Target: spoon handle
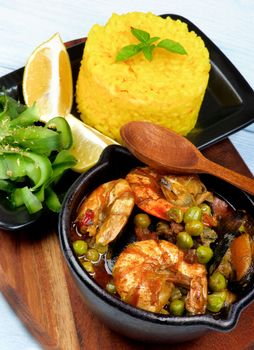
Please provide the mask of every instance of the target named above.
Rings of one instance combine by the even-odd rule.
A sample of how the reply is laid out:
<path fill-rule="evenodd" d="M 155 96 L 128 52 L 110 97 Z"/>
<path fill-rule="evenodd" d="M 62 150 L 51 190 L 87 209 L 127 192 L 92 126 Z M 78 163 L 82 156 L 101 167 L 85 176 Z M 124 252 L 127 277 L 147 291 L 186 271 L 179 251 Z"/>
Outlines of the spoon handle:
<path fill-rule="evenodd" d="M 254 178 L 251 178 L 240 174 L 211 161 L 205 158 L 204 158 L 200 165 L 201 165 L 202 170 L 206 173 L 210 174 L 222 179 L 239 188 L 252 195 L 254 195 Z"/>

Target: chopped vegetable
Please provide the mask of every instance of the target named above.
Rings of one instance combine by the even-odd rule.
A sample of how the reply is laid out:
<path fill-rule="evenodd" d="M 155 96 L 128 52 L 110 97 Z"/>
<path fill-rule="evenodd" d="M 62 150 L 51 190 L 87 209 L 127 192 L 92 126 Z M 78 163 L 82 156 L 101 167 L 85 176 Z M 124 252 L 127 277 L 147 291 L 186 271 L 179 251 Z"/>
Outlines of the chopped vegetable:
<path fill-rule="evenodd" d="M 210 261 L 213 256 L 213 252 L 212 249 L 208 246 L 204 246 L 200 245 L 197 249 L 196 254 L 197 252 L 198 262 L 202 264 L 206 264 Z"/>
<path fill-rule="evenodd" d="M 33 152 L 44 155 L 49 156 L 53 150 L 60 150 L 60 138 L 58 133 L 54 131 L 41 126 L 30 125 L 24 128 L 22 127 L 16 128 L 11 131 L 11 136 L 7 137 L 3 140 L 3 144 L 6 142 L 14 147 L 16 146 L 24 149 L 28 149 Z"/>
<path fill-rule="evenodd" d="M 90 250 L 89 248 L 86 254 L 86 257 L 88 260 L 93 262 L 98 261 L 99 257 L 99 254 L 97 250 L 92 248 Z"/>
<path fill-rule="evenodd" d="M 24 204 L 26 207 L 29 213 L 32 214 L 42 209 L 42 205 L 41 201 L 37 198 L 35 194 L 32 193 L 31 189 L 29 189 L 26 185 L 25 187 L 16 189 L 14 193 L 15 193 L 17 201 L 20 201 L 20 204 Z M 15 201 L 12 202 L 15 203 Z"/>
<path fill-rule="evenodd" d="M 73 248 L 75 252 L 78 256 L 81 256 L 87 253 L 88 245 L 86 241 L 82 240 L 79 239 L 74 242 L 73 243 Z"/>
<path fill-rule="evenodd" d="M 170 313 L 174 316 L 182 316 L 184 312 L 185 308 L 184 305 L 184 301 L 179 299 L 177 300 L 173 300 L 170 304 Z"/>
<path fill-rule="evenodd" d="M 50 129 L 56 130 L 59 133 L 60 137 L 60 144 L 62 149 L 69 149 L 72 145 L 72 137 L 71 130 L 69 125 L 64 118 L 58 117 L 56 117 L 52 119 L 45 125 Z"/>
<path fill-rule="evenodd" d="M 225 289 L 227 285 L 227 282 L 223 274 L 218 271 L 215 271 L 209 278 L 209 286 L 211 290 L 215 292 L 219 292 Z"/>
<path fill-rule="evenodd" d="M 32 214 L 43 209 L 44 203 L 52 212 L 59 212 L 61 207 L 61 203 L 53 187 L 59 180 L 65 171 L 76 164 L 76 160 L 68 151 L 72 144 L 72 136 L 70 127 L 66 120 L 61 117 L 55 117 L 46 124 L 41 123 L 35 104 L 29 108 L 16 101 L 5 93 L 0 93 L 0 191 L 4 192 L 12 207 L 15 208 L 25 205 L 29 213 Z"/>
<path fill-rule="evenodd" d="M 177 236 L 177 246 L 183 249 L 190 249 L 193 245 L 193 240 L 191 236 L 191 235 L 184 231 L 180 232 L 179 232 Z"/>
<path fill-rule="evenodd" d="M 148 215 L 143 213 L 141 213 L 137 214 L 134 218 L 134 222 L 136 226 L 141 228 L 145 228 L 149 227 L 150 223 L 151 225 L 151 220 L 149 216 Z"/>
<path fill-rule="evenodd" d="M 218 312 L 221 310 L 225 303 L 227 294 L 226 291 L 221 291 L 223 292 L 216 292 L 209 295 L 208 294 L 207 301 L 207 309 L 212 312 Z"/>
<path fill-rule="evenodd" d="M 195 206 L 191 206 L 193 207 L 188 208 L 184 215 L 184 222 L 186 223 L 193 220 L 199 220 L 200 222 L 202 215 L 202 213 L 200 208 Z"/>
<path fill-rule="evenodd" d="M 186 223 L 185 228 L 186 232 L 193 236 L 198 236 L 202 234 L 203 230 L 203 223 L 201 221 L 197 220 L 191 220 Z"/>

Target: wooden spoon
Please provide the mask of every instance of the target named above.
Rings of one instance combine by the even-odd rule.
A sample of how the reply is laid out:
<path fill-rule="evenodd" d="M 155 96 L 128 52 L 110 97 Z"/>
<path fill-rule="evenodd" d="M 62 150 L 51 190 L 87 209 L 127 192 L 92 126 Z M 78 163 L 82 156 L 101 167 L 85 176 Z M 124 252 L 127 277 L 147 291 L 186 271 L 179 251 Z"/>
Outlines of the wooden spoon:
<path fill-rule="evenodd" d="M 247 177 L 223 167 L 205 158 L 195 146 L 190 141 L 167 128 L 148 122 L 135 121 L 126 124 L 120 129 L 121 136 L 126 146 L 132 154 L 136 156 L 140 160 L 151 167 L 163 172 L 176 173 L 205 173 L 213 175 L 220 178 L 253 195 L 254 195 L 254 179 Z"/>

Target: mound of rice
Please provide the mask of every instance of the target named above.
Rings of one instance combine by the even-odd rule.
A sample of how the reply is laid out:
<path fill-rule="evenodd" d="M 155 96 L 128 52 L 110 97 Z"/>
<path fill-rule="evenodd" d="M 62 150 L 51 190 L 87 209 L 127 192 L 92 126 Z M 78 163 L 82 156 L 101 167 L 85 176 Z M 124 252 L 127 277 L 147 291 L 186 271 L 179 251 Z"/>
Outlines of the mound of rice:
<path fill-rule="evenodd" d="M 137 120 L 147 120 L 168 127 L 180 134 L 185 135 L 195 126 L 208 82 L 210 66 L 209 59 L 209 54 L 201 38 L 193 32 L 189 32 L 187 25 L 179 20 L 174 20 L 169 17 L 163 19 L 151 13 L 132 12 L 122 15 L 113 14 L 105 26 L 94 25 L 89 32 L 78 77 L 76 92 L 76 97 L 78 109 L 84 122 L 94 127 L 103 133 L 121 142 L 119 130 L 121 126 L 128 121 Z M 167 38 L 178 42 L 187 50 L 187 55 L 175 54 L 161 48 L 154 49 L 152 62 L 146 60 L 142 52 L 123 62 L 115 62 L 116 55 L 123 46 L 139 43 L 137 39 L 131 33 L 131 26 L 140 29 L 150 32 L 151 37 L 158 36 L 161 40 Z"/>

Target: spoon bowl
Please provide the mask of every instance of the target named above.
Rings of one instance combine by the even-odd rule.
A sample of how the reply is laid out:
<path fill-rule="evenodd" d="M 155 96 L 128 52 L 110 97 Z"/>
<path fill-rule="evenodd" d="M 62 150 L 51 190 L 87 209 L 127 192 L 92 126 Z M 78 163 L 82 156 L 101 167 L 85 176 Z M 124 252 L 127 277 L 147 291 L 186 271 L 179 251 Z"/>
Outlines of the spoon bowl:
<path fill-rule="evenodd" d="M 140 160 L 151 167 L 163 172 L 176 173 L 205 173 L 213 175 L 220 178 L 253 195 L 254 195 L 254 179 L 241 175 L 233 171 L 219 165 L 205 158 L 201 153 L 190 141 L 169 129 L 149 122 L 134 121 L 126 124 L 120 130 L 121 136 L 126 146 L 133 155 Z"/>

